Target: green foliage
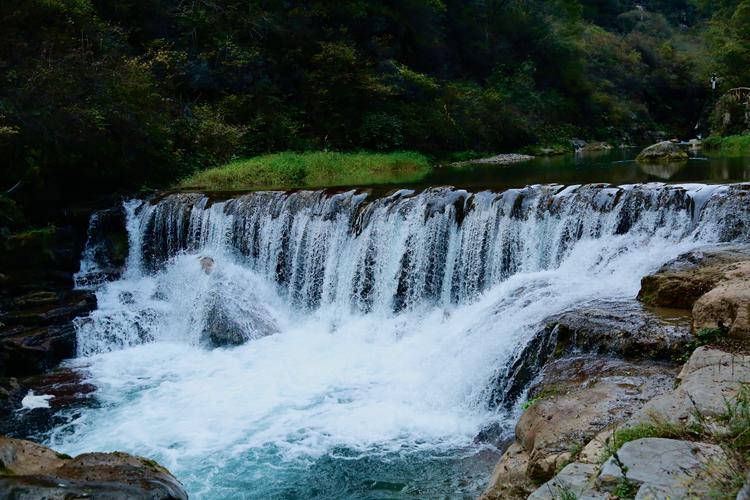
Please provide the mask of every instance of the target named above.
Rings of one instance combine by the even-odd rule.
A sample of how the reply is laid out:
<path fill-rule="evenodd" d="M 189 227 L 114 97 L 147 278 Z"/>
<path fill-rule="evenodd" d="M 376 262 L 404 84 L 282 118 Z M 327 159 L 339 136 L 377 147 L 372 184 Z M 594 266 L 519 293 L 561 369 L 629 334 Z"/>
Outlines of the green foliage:
<path fill-rule="evenodd" d="M 723 438 L 729 447 L 740 453 L 745 460 L 750 460 L 750 386 L 743 384 L 735 400 L 725 402 L 726 408 L 724 414 L 720 417 L 719 421 L 726 427 L 728 431 Z"/>
<path fill-rule="evenodd" d="M 695 332 L 695 340 L 688 342 L 682 350 L 682 352 L 676 355 L 676 361 L 685 362 L 689 359 L 690 355 L 699 347 L 712 344 L 725 345 L 729 346 L 728 332 L 728 328 L 702 328 Z"/>
<path fill-rule="evenodd" d="M 417 181 L 429 171 L 430 164 L 427 158 L 421 154 L 408 152 L 378 153 L 345 153 L 323 152 L 293 153 L 288 152 L 267 155 L 234 161 L 224 166 L 199 172 L 181 181 L 179 185 L 184 188 L 198 187 L 211 190 L 270 189 L 288 189 L 302 187 L 323 187 L 352 185 L 401 183 Z"/>
<path fill-rule="evenodd" d="M 629 480 L 625 477 L 622 477 L 618 482 L 613 492 L 616 497 L 621 500 L 634 499 L 639 489 L 639 485 Z"/>
<path fill-rule="evenodd" d="M 737 156 L 750 154 L 750 135 L 736 135 L 724 137 L 714 136 L 707 137 L 703 144 L 706 149 L 721 151 L 723 154 L 730 155 L 737 155 Z"/>
<path fill-rule="evenodd" d="M 503 152 L 530 146 L 566 145 L 572 136 L 604 140 L 636 140 L 657 127 L 687 133 L 708 96 L 707 75 L 719 70 L 723 86 L 749 80 L 748 17 L 750 1 L 695 2 L 687 0 L 643 0 L 644 10 L 632 10 L 632 3 L 621 0 L 511 0 L 507 1 L 411 0 L 384 3 L 368 0 L 291 2 L 229 0 L 221 2 L 149 2 L 138 0 L 9 0 L 0 2 L 0 14 L 5 28 L 0 55 L 0 152 L 7 166 L 2 178 L 25 181 L 16 198 L 21 208 L 104 192 L 162 186 L 199 171 L 239 158 L 281 151 L 330 150 L 416 151 L 444 157 L 455 151 Z M 309 182 L 307 171 L 290 171 L 283 182 Z"/>

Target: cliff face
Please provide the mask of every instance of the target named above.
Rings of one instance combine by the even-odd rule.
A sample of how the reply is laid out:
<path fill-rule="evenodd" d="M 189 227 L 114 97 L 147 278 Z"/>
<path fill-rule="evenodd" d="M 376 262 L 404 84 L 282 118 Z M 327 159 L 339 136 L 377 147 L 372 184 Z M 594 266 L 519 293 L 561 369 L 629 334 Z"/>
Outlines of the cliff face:
<path fill-rule="evenodd" d="M 744 248 L 685 254 L 644 279 L 638 299 L 650 305 L 641 312 L 649 318 L 641 322 L 630 320 L 629 338 L 648 338 L 652 345 L 630 342 L 627 350 L 620 349 L 612 334 L 623 328 L 623 321 L 611 321 L 624 306 L 611 303 L 610 323 L 602 323 L 602 313 L 589 308 L 570 312 L 553 322 L 554 340 L 538 376 L 529 389 L 527 405 L 515 429 L 515 440 L 498 462 L 484 499 L 517 498 L 681 498 L 714 494 L 734 495 L 745 479 L 748 441 L 742 437 L 750 428 L 750 398 L 746 386 L 750 381 L 750 357 L 747 353 L 748 312 L 750 308 L 747 292 L 750 251 Z M 574 338 L 581 349 L 571 351 L 565 339 Z M 675 327 L 670 335 L 665 335 L 664 318 Z M 624 317 L 638 318 L 632 311 Z"/>

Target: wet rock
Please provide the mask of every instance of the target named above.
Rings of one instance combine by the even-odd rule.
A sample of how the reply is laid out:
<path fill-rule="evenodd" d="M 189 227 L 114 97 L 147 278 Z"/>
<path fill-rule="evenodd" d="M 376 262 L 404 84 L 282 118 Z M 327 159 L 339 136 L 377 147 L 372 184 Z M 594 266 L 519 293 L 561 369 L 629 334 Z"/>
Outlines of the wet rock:
<path fill-rule="evenodd" d="M 712 347 L 700 347 L 694 351 L 678 376 L 679 386 L 674 390 L 653 399 L 646 404 L 629 423 L 660 421 L 678 423 L 686 423 L 695 417 L 697 411 L 704 418 L 718 417 L 726 412 L 726 401 L 735 400 L 743 384 L 750 383 L 750 356 L 726 352 Z"/>
<path fill-rule="evenodd" d="M 585 307 L 580 307 L 546 319 L 542 328 L 532 341 L 517 355 L 513 363 L 499 373 L 493 398 L 495 404 L 512 405 L 529 383 L 539 372 L 544 364 L 550 360 L 577 352 L 595 353 L 605 355 L 616 355 L 631 359 L 671 359 L 683 351 L 685 345 L 691 340 L 690 319 L 684 312 L 648 309 L 633 301 L 616 302 L 601 302 Z"/>
<path fill-rule="evenodd" d="M 670 141 L 663 141 L 646 148 L 636 157 L 636 161 L 646 163 L 653 162 L 676 161 L 684 161 L 688 160 L 689 156 L 680 146 Z"/>
<path fill-rule="evenodd" d="M 209 301 L 208 309 L 204 321 L 204 325 L 201 335 L 202 342 L 213 348 L 240 345 L 249 340 L 273 334 L 278 332 L 278 327 L 271 317 L 270 313 L 259 303 L 254 303 L 245 297 L 245 301 L 234 301 L 231 296 L 217 295 Z"/>
<path fill-rule="evenodd" d="M 13 376 L 20 376 L 40 373 L 55 366 L 63 360 L 75 356 L 76 348 L 76 334 L 75 329 L 71 323 L 60 325 L 53 325 L 36 328 L 13 329 L 0 335 L 0 375 Z"/>
<path fill-rule="evenodd" d="M 597 480 L 598 487 L 603 490 L 612 490 L 626 477 L 629 482 L 639 487 L 638 497 L 645 498 L 651 493 L 652 498 L 703 498 L 709 494 L 716 469 L 727 463 L 728 457 L 719 445 L 660 438 L 645 438 L 625 443 L 617 452 L 618 463 L 615 457 L 610 457 L 602 467 Z"/>
<path fill-rule="evenodd" d="M 68 293 L 38 292 L 5 302 L 5 313 L 0 315 L 0 319 L 5 327 L 20 325 L 47 325 L 68 320 L 87 314 L 96 308 L 96 296 L 88 291 L 72 291 Z M 45 301 L 34 301 L 32 297 L 45 296 Z M 57 300 L 51 299 L 51 295 L 57 295 Z"/>
<path fill-rule="evenodd" d="M 61 360 L 75 356 L 76 348 L 76 333 L 72 322 L 74 318 L 85 315 L 96 308 L 96 298 L 93 293 L 82 291 L 57 291 L 39 291 L 13 298 L 9 298 L 3 301 L 3 310 L 0 319 L 0 376 L 19 376 L 39 373 L 57 365 Z"/>
<path fill-rule="evenodd" d="M 206 325 L 202 334 L 202 338 L 212 347 L 217 347 L 234 346 L 243 344 L 247 339 L 241 325 L 230 317 L 224 307 L 216 302 L 209 310 L 206 321 Z"/>
<path fill-rule="evenodd" d="M 154 461 L 120 452 L 108 453 L 86 453 L 73 458 L 57 453 L 46 447 L 27 441 L 0 437 L 0 497 L 7 498 L 28 499 L 43 498 L 52 499 L 85 498 L 127 499 L 138 498 L 159 500 L 164 499 L 187 499 L 187 495 L 181 484 L 163 467 Z"/>
<path fill-rule="evenodd" d="M 674 369 L 672 365 L 654 362 L 636 363 L 609 358 L 583 356 L 552 361 L 546 365 L 538 381 L 529 391 L 530 406 L 525 410 L 515 428 L 516 441 L 505 453 L 496 467 L 490 488 L 485 493 L 485 498 L 511 498 L 531 494 L 535 482 L 551 480 L 557 470 L 575 457 L 577 450 L 599 433 L 629 419 L 651 398 L 667 393 L 673 385 Z"/>
<path fill-rule="evenodd" d="M 40 375 L 18 379 L 12 378 L 0 381 L 0 435 L 7 435 L 15 437 L 24 437 L 42 434 L 55 426 L 64 424 L 80 410 L 94 406 L 96 402 L 93 395 L 97 388 L 86 382 L 84 374 L 64 367 L 60 367 Z M 24 399 L 32 393 L 47 400 L 47 407 L 26 408 L 23 403 Z"/>
<path fill-rule="evenodd" d="M 215 263 L 213 258 L 204 256 L 199 259 L 200 264 L 203 271 L 207 275 L 211 273 L 213 269 Z"/>

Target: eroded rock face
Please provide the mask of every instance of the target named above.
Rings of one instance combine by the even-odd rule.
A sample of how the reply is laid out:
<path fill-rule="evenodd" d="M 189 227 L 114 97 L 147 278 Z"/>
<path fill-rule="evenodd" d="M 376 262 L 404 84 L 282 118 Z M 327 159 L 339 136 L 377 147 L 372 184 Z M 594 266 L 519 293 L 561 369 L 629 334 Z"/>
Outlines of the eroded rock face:
<path fill-rule="evenodd" d="M 504 454 L 494 472 L 491 486 L 484 495 L 485 499 L 524 498 L 535 489 L 534 484 L 551 479 L 557 470 L 572 458 L 575 445 L 581 447 L 598 434 L 614 424 L 627 420 L 651 398 L 668 392 L 672 387 L 675 371 L 672 365 L 653 362 L 645 364 L 592 356 L 584 356 L 553 361 L 547 364 L 541 376 L 541 380 L 530 389 L 529 398 L 533 403 L 522 415 L 515 429 L 516 441 Z"/>
<path fill-rule="evenodd" d="M 73 458 L 57 453 L 46 447 L 27 441 L 0 437 L 0 497 L 20 499 L 56 499 L 83 498 L 128 499 L 137 498 L 158 500 L 177 499 L 187 499 L 187 495 L 181 484 L 163 467 L 154 461 L 120 452 L 108 453 L 86 453 Z"/>
<path fill-rule="evenodd" d="M 641 424 L 672 423 L 678 428 L 699 417 L 702 426 L 710 426 L 711 431 L 702 435 L 705 440 L 714 441 L 723 434 L 719 417 L 727 412 L 727 402 L 735 401 L 743 384 L 750 383 L 750 356 L 726 352 L 710 346 L 696 349 L 677 377 L 679 384 L 674 390 L 662 384 L 651 385 L 651 398 L 631 417 L 618 421 L 617 401 L 613 403 L 614 415 L 606 410 L 607 394 L 596 395 L 601 387 L 619 391 L 633 386 L 621 382 L 617 388 L 607 384 L 621 368 L 620 362 L 599 366 L 596 377 L 575 377 L 575 360 L 546 368 L 540 389 L 552 393 L 573 387 L 562 396 L 546 397 L 536 402 L 523 414 L 516 430 L 517 440 L 504 456 L 495 471 L 491 488 L 485 494 L 485 498 L 527 498 L 535 467 L 554 461 L 559 466 L 576 459 L 528 497 L 536 499 L 550 499 L 572 494 L 587 500 L 613 498 L 617 487 L 625 481 L 637 490 L 636 499 L 703 498 L 723 487 L 737 474 L 737 462 L 715 442 L 696 442 L 645 436 L 625 444 L 613 451 L 611 437 L 616 430 Z M 580 444 L 581 430 L 594 429 L 600 424 L 606 426 L 575 455 L 564 451 Z M 650 364 L 632 368 L 625 376 L 635 379 L 649 376 Z M 544 433 L 552 431 L 565 438 L 555 443 L 555 435 L 545 439 Z M 603 451 L 607 452 L 608 460 L 599 467 Z M 599 410 L 599 419 L 591 419 L 589 413 Z M 745 487 L 736 498 L 747 498 Z M 570 398 L 576 398 L 581 407 L 571 404 Z M 629 409 L 640 405 L 632 399 Z M 645 398 L 650 386 L 643 386 Z M 546 458 L 538 452 L 549 450 Z"/>
<path fill-rule="evenodd" d="M 692 309 L 693 330 L 697 331 L 706 328 L 727 330 L 730 336 L 741 338 L 750 337 L 750 248 L 736 248 L 735 249 L 688 253 L 662 267 L 657 273 L 643 278 L 638 298 L 643 302 L 652 305 Z"/>
<path fill-rule="evenodd" d="M 670 141 L 663 141 L 646 148 L 637 156 L 636 161 L 645 163 L 654 162 L 685 161 L 688 160 L 689 156 L 680 146 Z"/>
<path fill-rule="evenodd" d="M 699 298 L 693 306 L 693 326 L 696 331 L 706 328 L 728 329 L 728 335 L 737 338 L 750 338 L 750 260 L 725 265 L 723 280 L 714 288 Z"/>
<path fill-rule="evenodd" d="M 608 356 L 619 356 L 633 360 L 649 359 L 666 360 L 674 358 L 692 338 L 690 328 L 690 318 L 685 312 L 648 309 L 634 301 L 602 302 L 585 307 L 574 309 L 548 318 L 537 335 L 516 357 L 515 361 L 498 375 L 497 385 L 493 397 L 495 404 L 509 406 L 514 402 L 548 361 L 578 352 Z"/>
<path fill-rule="evenodd" d="M 76 334 L 72 322 L 75 317 L 85 315 L 96 308 L 96 298 L 92 293 L 81 291 L 40 291 L 4 300 L 2 306 L 3 311 L 0 315 L 0 376 L 18 376 L 36 374 L 53 367 L 63 360 L 74 356 L 76 347 Z"/>
<path fill-rule="evenodd" d="M 564 495 L 574 495 L 576 499 L 580 499 L 605 498 L 594 491 L 590 483 L 590 479 L 597 471 L 597 465 L 575 462 L 567 465 L 552 479 L 534 491 L 528 498 L 530 500 L 557 500 L 564 497 Z"/>

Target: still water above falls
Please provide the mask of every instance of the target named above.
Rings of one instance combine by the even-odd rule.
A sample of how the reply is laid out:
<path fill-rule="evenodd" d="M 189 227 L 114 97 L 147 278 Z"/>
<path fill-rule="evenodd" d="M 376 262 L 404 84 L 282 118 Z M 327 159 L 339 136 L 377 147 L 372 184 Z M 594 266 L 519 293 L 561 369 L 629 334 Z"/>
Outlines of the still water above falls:
<path fill-rule="evenodd" d="M 750 187 L 746 185 L 644 185 L 540 185 L 504 191 L 471 193 L 448 188 L 398 192 L 378 199 L 359 192 L 257 192 L 217 201 L 200 194 L 173 194 L 154 201 L 130 200 L 123 205 L 130 248 L 126 268 L 118 279 L 106 281 L 107 256 L 95 214 L 78 286 L 96 288 L 100 309 L 78 323 L 78 358 L 70 364 L 86 372 L 97 388 L 98 406 L 79 413 L 49 436 L 50 442 L 67 452 L 119 449 L 155 457 L 173 470 L 194 496 L 205 498 L 368 498 L 473 496 L 485 485 L 492 466 L 481 453 L 492 446 L 475 440 L 478 433 L 493 422 L 508 430 L 514 417 L 491 403 L 492 384 L 514 354 L 534 335 L 540 322 L 552 314 L 592 300 L 633 298 L 642 276 L 680 253 L 709 245 L 750 241 Z M 246 343 L 232 348 L 210 349 L 216 323 Z M 203 256 L 213 260 L 210 271 L 200 266 Z"/>

